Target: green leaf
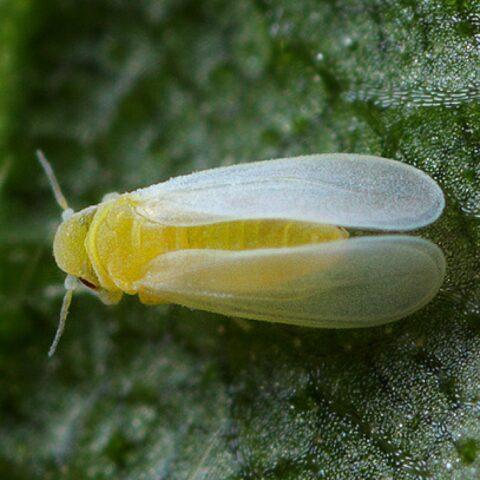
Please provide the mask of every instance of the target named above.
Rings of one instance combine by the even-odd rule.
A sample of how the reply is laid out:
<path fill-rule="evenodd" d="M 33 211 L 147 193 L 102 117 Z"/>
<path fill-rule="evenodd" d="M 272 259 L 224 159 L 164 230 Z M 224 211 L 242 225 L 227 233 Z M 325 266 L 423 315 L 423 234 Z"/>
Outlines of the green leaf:
<path fill-rule="evenodd" d="M 480 477 L 480 107 L 480 2 L 455 0 L 241 0 L 145 0 L 134 2 L 119 0 L 5 0 L 0 2 L 0 170 L 0 475 L 5 478 L 206 479 L 474 479 Z M 175 306 L 145 307 L 132 298 L 110 308 L 87 296 L 76 296 L 62 344 L 52 361 L 46 355 L 55 328 L 61 300 L 63 278 L 50 253 L 51 239 L 59 217 L 46 181 L 34 158 L 34 149 L 42 147 L 55 168 L 70 202 L 77 208 L 98 202 L 103 194 L 153 184 L 175 175 L 213 166 L 300 154 L 343 151 L 381 155 L 415 165 L 436 179 L 445 191 L 448 206 L 440 222 L 415 234 L 430 238 L 443 248 L 449 265 L 447 279 L 438 297 L 422 311 L 393 325 L 363 330 L 317 330 L 237 320 Z"/>

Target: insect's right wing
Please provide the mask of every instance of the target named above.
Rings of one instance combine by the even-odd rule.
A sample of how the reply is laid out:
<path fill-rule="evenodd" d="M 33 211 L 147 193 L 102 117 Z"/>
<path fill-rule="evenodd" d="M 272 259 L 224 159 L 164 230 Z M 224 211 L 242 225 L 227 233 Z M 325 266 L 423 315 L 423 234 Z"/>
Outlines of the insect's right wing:
<path fill-rule="evenodd" d="M 344 241 L 339 241 L 289 248 L 236 251 L 214 250 L 182 250 L 161 255 L 150 264 L 147 275 L 136 285 L 140 294 L 170 302 L 232 316 L 316 327 L 359 327 L 385 323 L 406 316 L 429 302 L 436 294 L 443 280 L 445 264 L 441 250 L 431 242 L 417 238 L 402 236 L 359 237 Z"/>
<path fill-rule="evenodd" d="M 443 194 L 436 182 L 419 170 L 403 163 L 378 157 L 352 154 L 323 154 L 243 164 L 198 172 L 190 175 L 174 178 L 166 182 L 132 193 L 138 204 L 138 213 L 152 221 L 164 224 L 180 226 L 204 224 L 226 221 L 261 219 L 280 219 L 320 223 L 355 228 L 382 230 L 410 230 L 429 224 L 441 214 L 444 206 Z"/>

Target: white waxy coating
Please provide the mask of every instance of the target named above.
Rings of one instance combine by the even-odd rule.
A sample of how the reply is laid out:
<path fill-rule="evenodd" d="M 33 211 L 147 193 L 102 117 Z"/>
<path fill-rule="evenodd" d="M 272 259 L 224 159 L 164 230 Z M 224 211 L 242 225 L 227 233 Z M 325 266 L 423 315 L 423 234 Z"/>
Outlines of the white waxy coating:
<path fill-rule="evenodd" d="M 436 220 L 444 208 L 444 195 L 436 182 L 418 169 L 400 162 L 379 157 L 353 154 L 322 154 L 258 162 L 208 170 L 176 178 L 132 193 L 141 203 L 137 212 L 151 220 L 170 225 L 193 225 L 247 219 L 271 218 L 322 223 L 355 228 L 391 231 L 410 230 L 424 226 Z"/>
<path fill-rule="evenodd" d="M 186 306 L 234 316 L 315 327 L 364 327 L 389 322 L 406 316 L 428 303 L 436 294 L 443 280 L 445 263 L 441 250 L 430 241 L 406 236 L 374 236 L 289 248 L 236 251 L 212 250 L 181 250 L 159 256 L 150 264 L 147 275 L 136 285 L 142 291 L 159 296 L 168 301 Z"/>

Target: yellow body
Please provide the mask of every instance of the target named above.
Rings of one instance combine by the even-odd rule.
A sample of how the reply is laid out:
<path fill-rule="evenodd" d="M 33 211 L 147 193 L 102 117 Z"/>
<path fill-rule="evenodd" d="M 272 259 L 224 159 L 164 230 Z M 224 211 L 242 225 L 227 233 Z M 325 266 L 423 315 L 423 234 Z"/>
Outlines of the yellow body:
<path fill-rule="evenodd" d="M 67 273 L 83 280 L 100 290 L 109 301 L 118 301 L 122 293 L 137 294 L 144 303 L 163 303 L 168 300 L 147 295 L 136 287 L 136 283 L 146 275 L 152 261 L 163 254 L 173 251 L 195 249 L 235 250 L 239 251 L 266 248 L 275 248 L 324 242 L 348 238 L 348 233 L 343 229 L 335 226 L 278 220 L 255 220 L 237 221 L 185 227 L 163 225 L 145 218 L 138 213 L 136 206 L 138 200 L 129 193 L 115 199 L 81 211 L 62 223 L 57 231 L 54 243 L 54 255 L 59 267 Z"/>

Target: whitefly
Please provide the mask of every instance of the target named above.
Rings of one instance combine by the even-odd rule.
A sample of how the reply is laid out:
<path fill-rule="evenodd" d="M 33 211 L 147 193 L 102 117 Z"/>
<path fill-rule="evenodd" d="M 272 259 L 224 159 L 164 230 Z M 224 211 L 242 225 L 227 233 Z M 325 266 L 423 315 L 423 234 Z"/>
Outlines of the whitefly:
<path fill-rule="evenodd" d="M 434 222 L 444 209 L 444 196 L 436 182 L 420 170 L 399 162 L 378 157 L 353 154 L 323 154 L 279 159 L 205 170 L 131 192 L 107 195 L 102 202 L 75 213 L 70 210 L 48 163 L 40 153 L 41 161 L 50 179 L 58 202 L 65 212 L 54 241 L 54 255 L 59 267 L 67 273 L 66 294 L 62 308 L 60 325 L 51 352 L 55 349 L 63 329 L 76 279 L 97 293 L 105 303 L 117 303 L 123 294 L 138 295 L 141 302 L 148 304 L 173 303 L 232 316 L 312 327 L 365 327 L 397 320 L 421 308 L 437 294 L 444 278 L 445 260 L 441 250 L 432 241 L 398 233 L 415 230 Z M 361 235 L 350 236 L 360 230 Z"/>

